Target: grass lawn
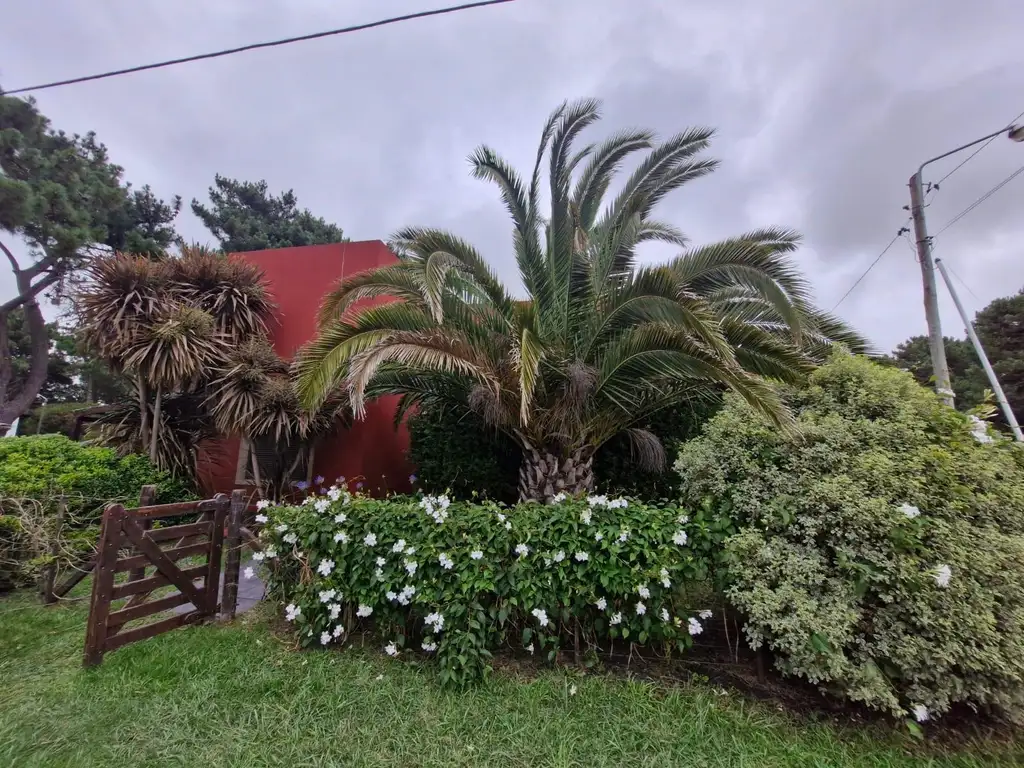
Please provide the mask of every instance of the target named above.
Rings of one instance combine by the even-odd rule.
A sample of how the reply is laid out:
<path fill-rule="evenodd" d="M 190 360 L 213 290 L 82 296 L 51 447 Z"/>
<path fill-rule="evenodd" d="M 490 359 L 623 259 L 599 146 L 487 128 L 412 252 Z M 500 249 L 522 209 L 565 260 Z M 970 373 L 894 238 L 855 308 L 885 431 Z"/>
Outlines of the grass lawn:
<path fill-rule="evenodd" d="M 181 629 L 110 653 L 101 667 L 86 672 L 80 665 L 86 608 L 83 602 L 43 608 L 29 594 L 0 598 L 0 766 L 188 766 L 201 768 L 279 766 L 716 766 L 986 766 L 1015 764 L 1010 746 L 976 743 L 960 754 L 947 754 L 894 732 L 851 730 L 840 733 L 826 723 L 807 723 L 767 706 L 696 684 L 675 687 L 557 670 L 520 678 L 499 672 L 485 685 L 462 694 L 439 690 L 433 670 L 370 652 L 294 652 L 273 635 L 258 610 L 231 624 Z"/>

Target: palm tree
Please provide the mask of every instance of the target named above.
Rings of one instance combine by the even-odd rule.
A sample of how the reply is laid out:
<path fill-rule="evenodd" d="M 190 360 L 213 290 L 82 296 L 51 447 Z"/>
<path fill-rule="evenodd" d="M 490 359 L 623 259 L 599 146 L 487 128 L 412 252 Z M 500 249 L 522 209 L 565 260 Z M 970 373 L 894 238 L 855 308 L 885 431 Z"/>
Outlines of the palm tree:
<path fill-rule="evenodd" d="M 731 389 L 783 427 L 789 419 L 770 380 L 792 381 L 804 375 L 835 341 L 862 352 L 866 343 L 834 317 L 812 307 L 808 286 L 788 258 L 799 242 L 795 233 L 770 227 L 711 245 L 689 248 L 681 231 L 651 216 L 655 207 L 669 192 L 714 170 L 717 162 L 700 156 L 712 137 L 711 129 L 693 128 L 659 143 L 649 131 L 630 130 L 578 150 L 573 146 L 581 131 L 599 119 L 599 103 L 588 100 L 561 105 L 544 125 L 534 170 L 527 183 L 489 147 L 481 147 L 469 158 L 475 176 L 496 183 L 512 219 L 515 257 L 529 300 L 516 301 L 472 245 L 447 232 L 421 228 L 403 229 L 393 241 L 401 262 L 345 278 L 326 296 L 320 311 L 318 336 L 298 359 L 299 390 L 307 406 L 314 406 L 344 387 L 356 416 L 363 414 L 368 397 L 401 394 L 403 409 L 418 404 L 475 410 L 524 449 L 518 490 L 523 499 L 549 499 L 558 492 L 581 493 L 594 488 L 592 462 L 595 450 L 614 435 L 625 433 L 642 465 L 656 467 L 665 464 L 664 449 L 653 434 L 638 427 L 660 411 Z M 637 247 L 648 241 L 668 242 L 686 250 L 667 263 L 643 267 L 636 262 Z M 612 180 L 625 160 L 636 153 L 644 153 L 617 193 L 609 194 Z M 551 214 L 544 219 L 540 210 L 541 167 L 547 154 Z M 378 296 L 399 299 L 361 308 L 355 303 Z"/>

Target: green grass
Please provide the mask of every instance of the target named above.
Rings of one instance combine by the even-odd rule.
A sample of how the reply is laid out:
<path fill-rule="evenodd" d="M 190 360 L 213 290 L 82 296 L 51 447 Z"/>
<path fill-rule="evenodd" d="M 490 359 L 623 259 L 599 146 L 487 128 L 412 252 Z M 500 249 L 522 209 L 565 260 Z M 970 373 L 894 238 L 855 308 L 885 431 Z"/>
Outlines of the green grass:
<path fill-rule="evenodd" d="M 532 676 L 497 673 L 487 684 L 462 694 L 439 689 L 433 669 L 367 652 L 294 652 L 272 634 L 264 620 L 250 614 L 233 624 L 182 629 L 110 653 L 101 667 L 86 671 L 80 667 L 85 611 L 82 603 L 43 608 L 23 594 L 0 600 L 0 766 L 195 766 L 199 767 L 322 766 L 751 766 L 989 766 L 1014 763 L 1008 748 L 974 744 L 970 753 L 943 755 L 894 731 L 851 729 L 841 732 L 824 723 L 801 722 L 798 717 L 696 684 L 675 687 L 557 670 Z"/>

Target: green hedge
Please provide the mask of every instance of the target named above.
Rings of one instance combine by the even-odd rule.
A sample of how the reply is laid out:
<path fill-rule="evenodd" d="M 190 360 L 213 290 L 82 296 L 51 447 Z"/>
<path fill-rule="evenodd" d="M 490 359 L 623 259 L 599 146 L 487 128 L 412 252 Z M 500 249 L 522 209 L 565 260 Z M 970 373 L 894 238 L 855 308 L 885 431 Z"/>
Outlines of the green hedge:
<path fill-rule="evenodd" d="M 787 394 L 797 422 L 790 432 L 775 429 L 734 398 L 708 425 L 704 436 L 686 445 L 678 462 L 685 502 L 705 502 L 746 529 L 726 541 L 730 600 L 746 615 L 746 633 L 753 646 L 769 645 L 779 669 L 876 709 L 923 719 L 937 717 L 959 703 L 1020 718 L 1024 709 L 1024 450 L 940 403 L 935 394 L 917 384 L 909 374 L 839 354 L 812 375 L 809 388 Z"/>
<path fill-rule="evenodd" d="M 75 425 L 76 417 L 80 411 L 93 407 L 98 404 L 85 402 L 66 402 L 49 404 L 42 407 L 38 407 L 23 415 L 19 421 L 18 428 L 18 436 L 32 436 L 38 434 L 59 434 L 70 437 Z M 40 414 L 42 418 L 42 424 L 41 429 L 39 422 Z"/>
<path fill-rule="evenodd" d="M 288 605 L 286 612 L 303 646 L 332 646 L 358 630 L 374 628 L 391 655 L 422 652 L 437 655 L 442 684 L 465 685 L 487 676 L 491 654 L 501 646 L 554 661 L 559 651 L 606 647 L 611 642 L 650 644 L 664 652 L 685 651 L 701 628 L 701 607 L 682 604 L 675 591 L 681 584 L 707 579 L 713 553 L 703 516 L 690 517 L 673 505 L 656 506 L 596 497 L 586 500 L 565 500 L 553 505 L 525 504 L 510 508 L 491 503 L 449 502 L 448 497 L 369 499 L 331 489 L 327 496 L 311 497 L 300 507 L 269 507 L 263 533 L 271 586 Z"/>
<path fill-rule="evenodd" d="M 9 589 L 33 578 L 35 567 L 47 557 L 53 536 L 75 543 L 63 557 L 67 562 L 88 549 L 104 506 L 112 500 L 135 505 L 142 485 L 157 485 L 157 503 L 163 503 L 196 498 L 191 488 L 152 467 L 147 458 L 137 455 L 119 456 L 111 449 L 87 446 L 60 435 L 43 435 L 27 437 L 0 438 L 0 589 Z M 52 523 L 58 496 L 66 498 L 68 531 L 57 531 Z"/>

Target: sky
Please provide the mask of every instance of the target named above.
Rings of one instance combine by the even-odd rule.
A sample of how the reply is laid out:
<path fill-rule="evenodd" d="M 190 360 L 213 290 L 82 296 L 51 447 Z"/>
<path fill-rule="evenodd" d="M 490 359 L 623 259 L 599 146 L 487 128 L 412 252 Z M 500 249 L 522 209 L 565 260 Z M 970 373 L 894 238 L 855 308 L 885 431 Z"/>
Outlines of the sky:
<path fill-rule="evenodd" d="M 564 99 L 601 98 L 604 119 L 587 134 L 593 140 L 625 127 L 645 127 L 667 136 L 698 124 L 718 130 L 709 154 L 722 162 L 720 170 L 670 195 L 657 214 L 700 244 L 771 224 L 794 228 L 805 238 L 795 258 L 812 285 L 818 305 L 830 310 L 907 221 L 908 178 L 923 161 L 999 129 L 1024 109 L 1024 4 L 1017 0 L 674 0 L 517 0 L 511 3 L 330 38 L 38 92 L 38 105 L 58 129 L 79 133 L 94 130 L 134 185 L 150 184 L 165 199 L 179 193 L 187 203 L 176 227 L 188 240 L 213 241 L 187 207 L 192 198 L 204 199 L 216 173 L 294 190 L 301 205 L 341 226 L 352 240 L 383 239 L 409 224 L 447 228 L 472 241 L 507 282 L 517 284 L 509 221 L 494 187 L 470 177 L 466 156 L 484 142 L 528 172 L 544 119 Z M 8 89 L 439 7 L 447 0 L 282 0 L 169 3 L 152 0 L 56 0 L 7 8 L 0 30 L 0 84 Z M 1024 163 L 1024 146 L 1000 137 L 929 195 L 927 214 L 936 252 L 959 278 L 958 289 L 969 313 L 1024 286 L 1024 173 L 943 233 L 944 224 Z M 836 311 L 885 351 L 925 329 L 920 272 L 909 238 L 901 237 Z M 945 288 L 939 290 L 944 333 L 962 337 L 962 325 Z M 924 177 L 936 182 L 970 152 L 930 165 Z M 675 255 L 663 246 L 652 246 L 641 258 L 653 262 Z M 0 269 L 0 299 L 13 295 L 13 277 Z"/>

